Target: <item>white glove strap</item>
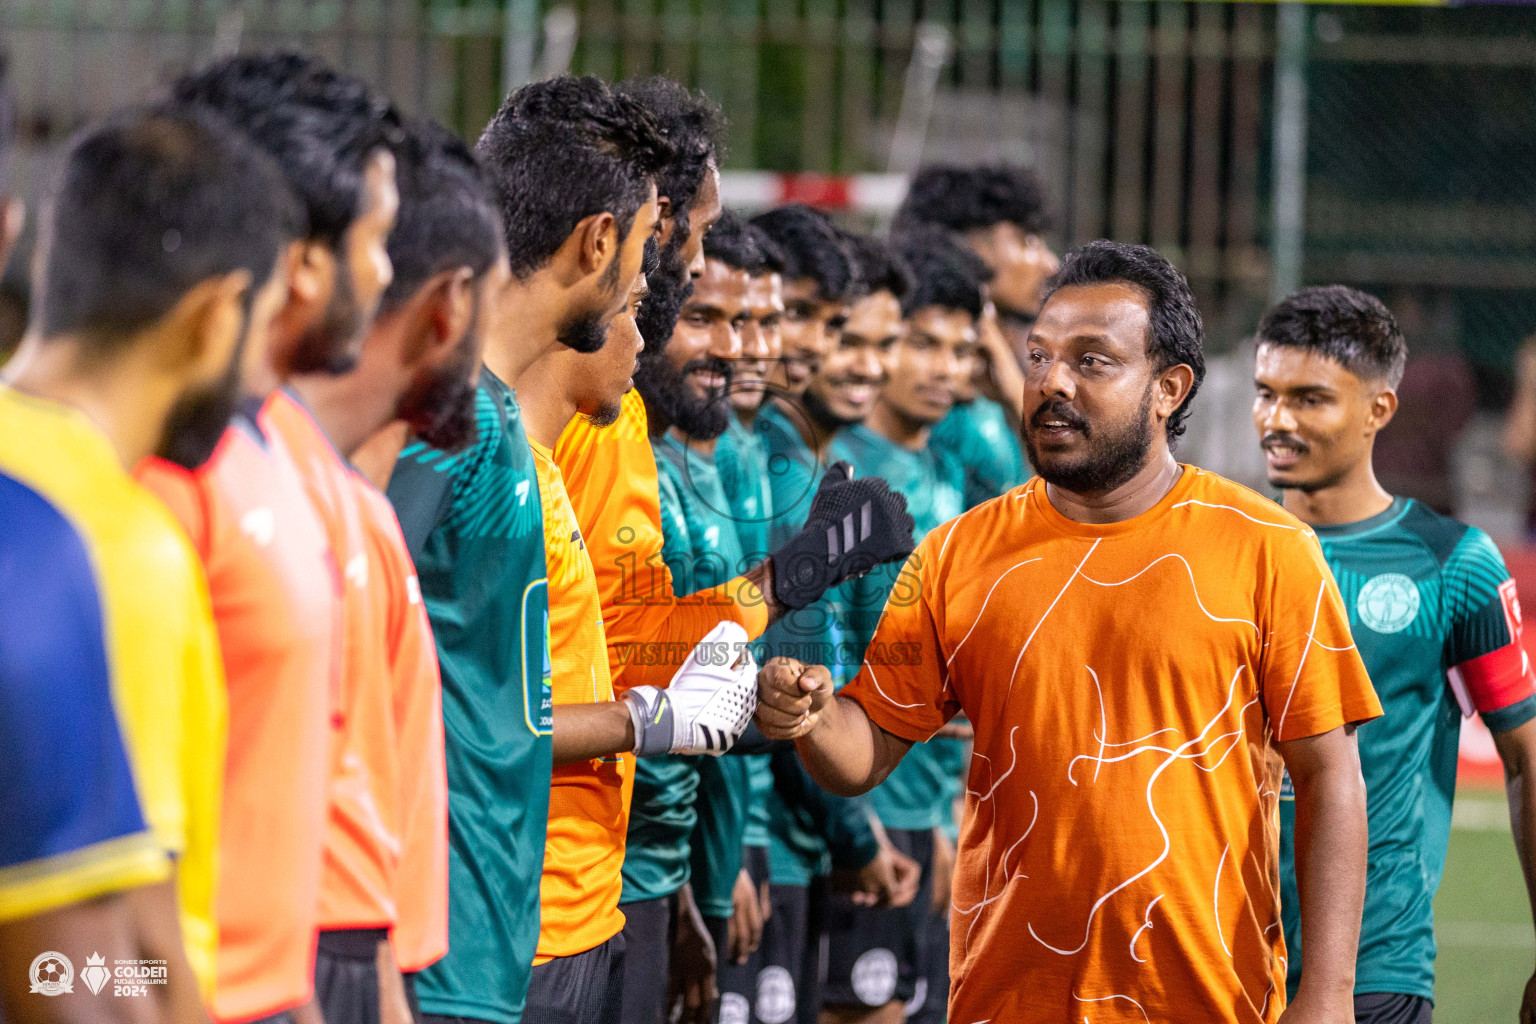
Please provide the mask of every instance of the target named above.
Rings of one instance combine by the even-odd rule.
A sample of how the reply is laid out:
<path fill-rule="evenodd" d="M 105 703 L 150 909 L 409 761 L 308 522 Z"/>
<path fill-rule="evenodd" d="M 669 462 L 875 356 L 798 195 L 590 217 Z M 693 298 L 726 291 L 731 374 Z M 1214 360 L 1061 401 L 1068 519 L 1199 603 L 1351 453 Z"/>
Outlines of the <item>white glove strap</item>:
<path fill-rule="evenodd" d="M 630 690 L 624 695 L 628 704 L 636 739 L 634 753 L 638 756 L 648 756 L 667 753 L 674 749 L 675 740 L 672 704 L 664 691 L 652 686 L 640 686 Z"/>

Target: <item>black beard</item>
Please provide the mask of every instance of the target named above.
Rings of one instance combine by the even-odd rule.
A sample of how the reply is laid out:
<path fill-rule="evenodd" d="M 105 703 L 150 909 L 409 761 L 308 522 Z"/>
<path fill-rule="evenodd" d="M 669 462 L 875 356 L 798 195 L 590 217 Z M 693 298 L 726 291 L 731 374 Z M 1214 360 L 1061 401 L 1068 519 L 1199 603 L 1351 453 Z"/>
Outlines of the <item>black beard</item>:
<path fill-rule="evenodd" d="M 195 471 L 207 462 L 217 447 L 240 401 L 242 393 L 241 367 L 249 323 L 248 319 L 226 370 L 217 381 L 203 390 L 182 395 L 170 411 L 155 450 L 156 456 L 190 471 Z"/>
<path fill-rule="evenodd" d="M 477 364 L 472 358 L 477 346 L 474 341 L 478 325 L 471 321 L 456 356 L 445 365 L 417 379 L 399 402 L 396 418 L 406 421 L 416 436 L 429 445 L 442 451 L 455 452 L 467 447 L 476 437 Z"/>
<path fill-rule="evenodd" d="M 696 360 L 681 368 L 674 368 L 662 353 L 653 353 L 648 344 L 637 361 L 634 383 L 646 404 L 648 413 L 669 423 L 690 439 L 709 440 L 720 437 L 727 429 L 731 412 L 730 399 L 732 369 L 729 363 L 715 358 Z M 724 375 L 725 385 L 718 393 L 701 400 L 696 398 L 687 378 L 689 373 L 701 369 L 713 370 Z"/>
<path fill-rule="evenodd" d="M 1064 407 L 1049 403 L 1040 407 L 1031 419 L 1034 423 L 1048 413 L 1054 413 L 1083 428 L 1088 443 L 1088 454 L 1076 462 L 1054 465 L 1044 463 L 1034 445 L 1027 425 L 1021 432 L 1028 459 L 1035 470 L 1049 484 L 1076 494 L 1107 494 L 1132 479 L 1147 463 L 1152 441 L 1152 433 L 1149 418 L 1153 388 L 1149 385 L 1138 412 L 1131 422 L 1113 434 L 1090 429 L 1081 418 Z"/>
<path fill-rule="evenodd" d="M 559 326 L 557 333 L 557 342 L 579 353 L 588 354 L 598 352 L 606 342 L 608 325 L 604 323 L 601 313 L 596 311 L 588 311 L 574 314 Z"/>
<path fill-rule="evenodd" d="M 647 275 L 649 294 L 641 305 L 636 321 L 648 353 L 662 353 L 675 328 L 681 309 L 693 292 L 693 284 L 681 256 L 682 245 L 686 240 L 686 234 L 675 230 L 672 239 L 660 252 L 656 271 Z"/>
<path fill-rule="evenodd" d="M 317 373 L 339 376 L 354 370 L 358 361 L 356 342 L 366 327 L 362 310 L 357 300 L 350 273 L 342 252 L 338 256 L 336 279 L 333 294 L 319 322 L 306 332 L 293 351 L 289 371 L 293 375 Z"/>

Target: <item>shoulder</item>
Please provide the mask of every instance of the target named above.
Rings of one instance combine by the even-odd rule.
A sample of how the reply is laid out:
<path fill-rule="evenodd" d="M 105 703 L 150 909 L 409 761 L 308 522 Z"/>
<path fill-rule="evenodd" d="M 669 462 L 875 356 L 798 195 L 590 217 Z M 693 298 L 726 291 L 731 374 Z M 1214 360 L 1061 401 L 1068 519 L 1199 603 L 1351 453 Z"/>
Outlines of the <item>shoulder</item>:
<path fill-rule="evenodd" d="M 6 529 L 0 532 L 0 565 L 5 567 L 4 576 L 16 585 L 25 580 L 33 596 L 47 599 L 69 594 L 91 598 L 77 609 L 83 613 L 95 609 L 99 600 L 97 571 L 87 534 L 64 510 L 46 495 L 0 471 L 0 519 L 6 523 Z"/>
<path fill-rule="evenodd" d="M 1398 528 L 1418 541 L 1447 572 L 1453 564 L 1462 565 L 1493 559 L 1502 567 L 1502 559 L 1488 534 L 1451 517 L 1443 515 L 1415 500 L 1410 500 L 1397 524 Z"/>
<path fill-rule="evenodd" d="M 1276 501 L 1234 481 L 1195 466 L 1185 466 L 1185 472 L 1194 475 L 1185 491 L 1170 507 L 1170 512 L 1177 513 L 1191 529 L 1220 531 L 1212 534 L 1227 537 L 1248 537 L 1263 545 L 1276 545 L 1287 548 L 1297 546 L 1320 549 L 1314 531 Z"/>

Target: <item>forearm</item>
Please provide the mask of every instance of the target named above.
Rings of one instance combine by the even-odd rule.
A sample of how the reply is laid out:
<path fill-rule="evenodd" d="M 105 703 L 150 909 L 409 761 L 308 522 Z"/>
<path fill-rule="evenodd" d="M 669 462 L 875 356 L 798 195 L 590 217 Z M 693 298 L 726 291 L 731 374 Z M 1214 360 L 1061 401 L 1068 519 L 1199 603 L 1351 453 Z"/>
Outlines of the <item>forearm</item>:
<path fill-rule="evenodd" d="M 812 731 L 796 741 L 797 750 L 811 777 L 823 788 L 836 795 L 850 797 L 867 792 L 884 780 L 895 767 L 900 757 L 891 760 L 883 731 L 876 726 L 857 702 L 843 697 L 834 697 L 820 712 L 820 720 Z"/>
<path fill-rule="evenodd" d="M 1536 830 L 1536 781 L 1532 777 L 1536 767 L 1536 719 L 1506 732 L 1493 733 L 1493 737 L 1504 768 L 1506 794 L 1513 838 L 1529 899 L 1536 915 Z"/>
<path fill-rule="evenodd" d="M 635 734 L 628 701 L 620 699 L 601 703 L 570 705 L 558 705 L 554 708 L 553 735 L 553 763 L 556 768 L 584 761 L 608 757 L 635 749 Z"/>
<path fill-rule="evenodd" d="M 1503 433 L 1503 446 L 1507 455 L 1523 463 L 1529 463 L 1536 459 L 1536 387 L 1522 380 L 1508 412 Z"/>
<path fill-rule="evenodd" d="M 1348 999 L 1352 997 L 1364 895 L 1368 839 L 1364 785 L 1357 764 L 1353 767 L 1330 767 L 1293 780 L 1296 794 L 1296 865 L 1303 933 L 1306 937 L 1306 968 L 1302 976 L 1302 989 L 1318 999 Z"/>

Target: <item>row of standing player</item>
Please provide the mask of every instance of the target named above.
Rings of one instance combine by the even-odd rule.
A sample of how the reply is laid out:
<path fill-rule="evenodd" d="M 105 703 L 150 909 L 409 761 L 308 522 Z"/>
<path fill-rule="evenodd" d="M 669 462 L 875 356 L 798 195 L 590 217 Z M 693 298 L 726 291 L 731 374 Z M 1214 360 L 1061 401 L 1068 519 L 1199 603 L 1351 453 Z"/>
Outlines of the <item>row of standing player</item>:
<path fill-rule="evenodd" d="M 908 552 L 911 521 L 884 483 L 828 475 L 811 510 L 860 508 L 859 527 L 838 540 L 814 523 L 718 594 L 679 599 L 664 579 L 628 618 L 655 650 L 617 701 L 608 678 L 608 615 L 565 487 L 638 518 L 660 549 L 656 477 L 633 476 L 621 433 L 582 440 L 621 414 L 646 310 L 658 348 L 699 258 L 700 239 L 718 210 L 714 107 L 660 79 L 615 91 L 595 79 L 555 79 L 514 93 L 479 140 L 479 160 L 442 128 L 405 119 L 366 85 L 302 57 L 233 57 L 175 82 L 166 101 L 117 114 L 75 138 L 43 213 L 29 330 L 5 371 L 3 453 L 7 504 L 5 838 L 0 891 L 0 948 L 9 963 L 41 951 L 28 974 L 5 973 L 6 1019 L 402 1020 L 406 1016 L 504 1021 L 617 1013 L 619 901 L 629 786 L 636 756 L 720 752 L 746 727 L 754 698 L 751 658 L 718 663 L 706 634 L 731 647 L 858 571 Z M 72 987 L 71 959 L 130 970 L 151 961 L 164 985 L 118 987 L 110 999 Z M 591 473 L 620 470 L 628 501 Z"/>

